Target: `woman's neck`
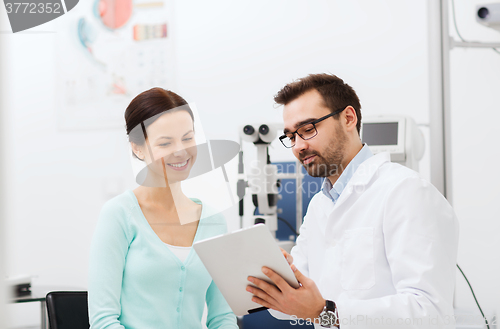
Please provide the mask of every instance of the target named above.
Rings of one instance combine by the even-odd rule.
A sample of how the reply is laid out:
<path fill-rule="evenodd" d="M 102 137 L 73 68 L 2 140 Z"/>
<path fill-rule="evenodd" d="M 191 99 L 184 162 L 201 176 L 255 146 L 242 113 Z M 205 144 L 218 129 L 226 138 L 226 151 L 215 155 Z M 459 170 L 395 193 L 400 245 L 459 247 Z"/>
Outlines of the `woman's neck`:
<path fill-rule="evenodd" d="M 185 196 L 181 189 L 181 182 L 170 184 L 165 187 L 149 187 L 141 186 L 134 190 L 143 211 L 147 209 L 148 212 L 161 213 L 164 220 L 170 223 L 178 223 L 182 225 L 190 223 L 199 220 L 201 215 L 201 205 L 198 205 Z"/>
<path fill-rule="evenodd" d="M 168 184 L 167 186 L 161 187 L 150 187 L 142 186 L 140 187 L 141 193 L 144 198 L 148 204 L 157 206 L 168 209 L 174 207 L 175 207 L 175 201 L 181 199 L 179 198 L 184 196 L 180 188 L 179 184 Z"/>

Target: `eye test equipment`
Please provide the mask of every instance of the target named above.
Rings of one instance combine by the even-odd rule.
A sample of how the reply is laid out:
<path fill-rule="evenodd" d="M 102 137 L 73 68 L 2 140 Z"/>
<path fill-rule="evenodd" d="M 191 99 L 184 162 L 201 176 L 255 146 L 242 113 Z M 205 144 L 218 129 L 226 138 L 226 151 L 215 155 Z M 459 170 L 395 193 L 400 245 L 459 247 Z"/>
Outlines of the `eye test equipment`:
<path fill-rule="evenodd" d="M 376 116 L 372 117 L 363 117 L 361 131 L 361 139 L 363 143 L 367 143 L 372 153 L 389 152 L 391 157 L 391 161 L 401 164 L 416 171 L 419 171 L 419 160 L 423 158 L 425 147 L 425 141 L 422 133 L 413 119 L 406 116 Z"/>
<path fill-rule="evenodd" d="M 277 131 L 283 129 L 283 125 L 275 123 L 252 123 L 240 127 L 239 132 L 241 140 L 246 142 L 253 143 L 257 150 L 257 158 L 251 162 L 245 178 L 245 174 L 242 150 L 239 154 L 237 193 L 239 200 L 239 215 L 241 219 L 240 227 L 243 227 L 244 205 L 244 197 L 246 193 L 246 189 L 249 188 L 252 196 L 252 202 L 259 214 L 253 211 L 252 220 L 252 224 L 257 224 L 262 223 L 266 225 L 275 239 L 278 228 L 279 210 L 277 204 L 281 196 L 279 195 L 280 179 L 296 179 L 296 186 L 301 186 L 303 174 L 299 169 L 294 173 L 278 173 L 278 169 L 277 165 L 271 163 L 269 152 L 270 144 L 277 139 Z M 300 188 L 296 191 L 296 213 L 302 221 L 302 194 Z M 286 250 L 288 246 L 281 246 Z"/>
<path fill-rule="evenodd" d="M 253 143 L 257 149 L 257 160 L 252 162 L 246 181 L 240 177 L 237 184 L 237 191 L 240 202 L 240 216 L 243 216 L 243 198 L 245 194 L 246 187 L 249 187 L 252 194 L 252 202 L 262 215 L 253 215 L 254 224 L 262 223 L 266 224 L 274 237 L 277 230 L 277 212 L 278 190 L 277 167 L 271 164 L 269 153 L 269 146 L 276 137 L 278 127 L 274 124 L 258 123 L 256 124 L 248 124 L 240 128 L 240 137 L 244 141 Z M 243 174 L 243 153 L 240 151 L 239 168 L 239 174 Z"/>
<path fill-rule="evenodd" d="M 478 5 L 476 8 L 476 21 L 484 26 L 492 28 L 500 32 L 500 2 L 493 3 Z"/>

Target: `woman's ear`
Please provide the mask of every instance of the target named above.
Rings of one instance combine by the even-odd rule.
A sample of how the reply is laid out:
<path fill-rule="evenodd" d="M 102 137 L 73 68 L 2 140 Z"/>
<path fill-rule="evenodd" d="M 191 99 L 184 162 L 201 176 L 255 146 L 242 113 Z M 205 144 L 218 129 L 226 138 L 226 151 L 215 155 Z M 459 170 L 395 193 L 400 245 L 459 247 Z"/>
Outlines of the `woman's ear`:
<path fill-rule="evenodd" d="M 144 152 L 143 154 L 142 148 L 133 142 L 130 142 L 132 150 L 135 156 L 140 160 L 144 161 L 145 157 Z"/>

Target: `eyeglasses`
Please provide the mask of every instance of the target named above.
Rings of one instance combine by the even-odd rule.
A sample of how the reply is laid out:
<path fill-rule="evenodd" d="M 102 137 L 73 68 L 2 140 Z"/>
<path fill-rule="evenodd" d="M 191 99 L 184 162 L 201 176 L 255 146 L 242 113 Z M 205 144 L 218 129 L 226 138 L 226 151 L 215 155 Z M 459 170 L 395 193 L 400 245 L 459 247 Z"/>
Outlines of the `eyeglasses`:
<path fill-rule="evenodd" d="M 316 124 L 328 118 L 337 114 L 341 113 L 345 108 L 333 112 L 327 115 L 308 123 L 306 123 L 297 128 L 297 130 L 293 132 L 289 132 L 279 137 L 279 139 L 283 145 L 287 148 L 291 148 L 291 147 L 295 146 L 295 133 L 299 136 L 304 140 L 308 140 L 314 138 L 318 133 L 316 128 Z"/>

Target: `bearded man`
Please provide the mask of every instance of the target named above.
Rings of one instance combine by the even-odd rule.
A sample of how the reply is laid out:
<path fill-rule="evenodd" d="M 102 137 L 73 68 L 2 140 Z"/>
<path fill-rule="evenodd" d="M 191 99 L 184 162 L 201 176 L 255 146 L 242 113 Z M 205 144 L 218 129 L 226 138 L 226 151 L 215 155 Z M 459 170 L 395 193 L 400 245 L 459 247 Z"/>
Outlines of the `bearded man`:
<path fill-rule="evenodd" d="M 277 103 L 283 105 L 284 135 L 279 138 L 284 146 L 290 149 L 312 177 L 325 177 L 322 189 L 311 200 L 295 246 L 287 257 L 301 287 L 296 290 L 269 268 L 262 268 L 274 285 L 250 276 L 247 290 L 253 293 L 255 302 L 279 312 L 271 311 L 277 317 L 283 312 L 296 325 L 299 318 L 314 322 L 317 328 L 444 328 L 453 327 L 453 297 L 455 282 L 455 268 L 458 244 L 458 222 L 451 206 L 433 185 L 420 177 L 418 173 L 390 161 L 390 154 L 384 153 L 373 155 L 367 145 L 360 141 L 361 106 L 355 91 L 337 76 L 328 74 L 313 74 L 286 85 L 274 98 Z"/>

